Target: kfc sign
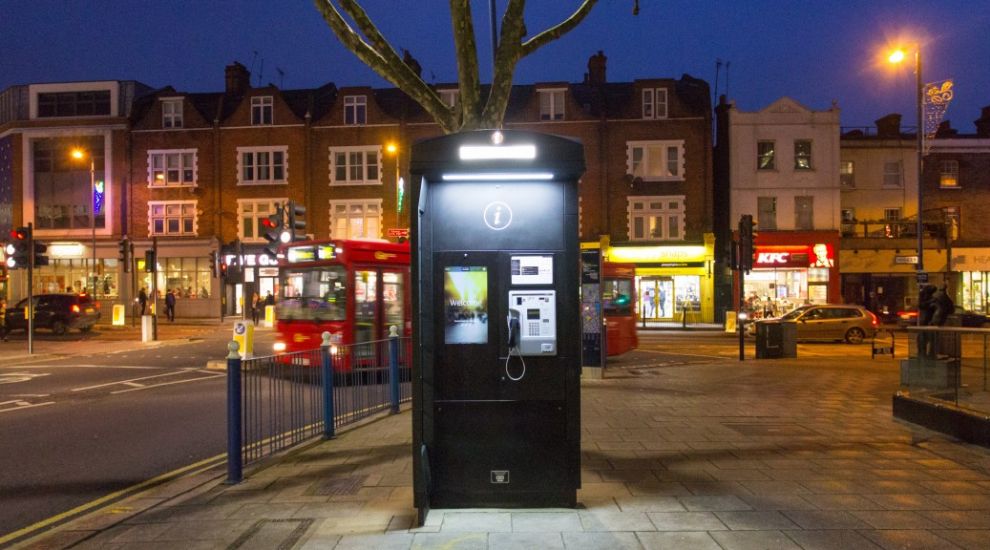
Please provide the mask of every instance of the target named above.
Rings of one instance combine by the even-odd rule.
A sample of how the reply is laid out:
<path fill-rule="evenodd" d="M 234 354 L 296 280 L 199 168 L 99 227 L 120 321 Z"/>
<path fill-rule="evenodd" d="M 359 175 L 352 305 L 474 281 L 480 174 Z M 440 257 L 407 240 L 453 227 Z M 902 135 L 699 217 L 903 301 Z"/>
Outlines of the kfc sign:
<path fill-rule="evenodd" d="M 789 262 L 790 252 L 758 252 L 755 264 L 766 265 L 787 265 Z"/>
<path fill-rule="evenodd" d="M 830 268 L 834 266 L 834 251 L 830 245 L 820 243 L 812 245 L 782 245 L 757 247 L 754 260 L 754 267 L 761 268 L 780 268 L 784 267 L 797 268 L 820 267 Z"/>

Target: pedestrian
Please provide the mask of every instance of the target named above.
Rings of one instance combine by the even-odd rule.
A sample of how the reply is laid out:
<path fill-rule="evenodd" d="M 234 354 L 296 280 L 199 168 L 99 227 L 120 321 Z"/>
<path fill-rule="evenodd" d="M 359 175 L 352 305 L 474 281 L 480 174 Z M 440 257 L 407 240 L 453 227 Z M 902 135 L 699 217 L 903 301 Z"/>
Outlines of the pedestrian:
<path fill-rule="evenodd" d="M 254 291 L 253 295 L 251 305 L 252 318 L 254 326 L 258 325 L 261 306 L 262 304 L 261 299 L 258 293 Z"/>
<path fill-rule="evenodd" d="M 148 294 L 144 286 L 139 290 L 138 297 L 138 301 L 140 306 L 141 316 L 145 315 L 148 298 Z"/>
<path fill-rule="evenodd" d="M 175 294 L 173 290 L 169 289 L 166 294 L 165 299 L 166 313 L 169 321 L 174 323 L 175 311 Z"/>
<path fill-rule="evenodd" d="M 947 293 L 947 287 L 944 283 L 932 294 L 933 310 L 930 325 L 943 326 L 946 322 L 948 316 L 954 313 L 955 305 Z"/>
<path fill-rule="evenodd" d="M 0 340 L 7 342 L 7 332 L 5 318 L 6 320 L 6 303 L 4 299 L 0 296 Z"/>
<path fill-rule="evenodd" d="M 266 306 L 270 305 L 274 305 L 275 303 L 274 297 L 271 291 L 268 291 L 265 300 L 265 304 Z"/>

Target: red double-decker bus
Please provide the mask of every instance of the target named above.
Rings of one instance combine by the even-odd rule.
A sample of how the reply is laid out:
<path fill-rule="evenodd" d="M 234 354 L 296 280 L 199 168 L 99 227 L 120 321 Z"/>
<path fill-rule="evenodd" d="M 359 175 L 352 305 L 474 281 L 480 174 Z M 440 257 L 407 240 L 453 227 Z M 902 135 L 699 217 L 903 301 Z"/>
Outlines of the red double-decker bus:
<path fill-rule="evenodd" d="M 276 309 L 276 328 L 279 335 L 274 348 L 276 352 L 289 352 L 315 349 L 321 345 L 323 331 L 330 332 L 332 345 L 338 346 L 387 339 L 391 325 L 398 327 L 400 336 L 411 336 L 411 305 L 409 299 L 410 269 L 410 251 L 408 243 L 399 244 L 375 241 L 345 240 L 315 240 L 285 244 L 280 247 L 279 269 L 280 289 Z M 338 369 L 350 367 L 341 364 Z"/>
<path fill-rule="evenodd" d="M 602 303 L 606 326 L 607 355 L 611 356 L 621 354 L 638 347 L 638 336 L 636 330 L 637 310 L 636 306 L 635 277 L 635 264 L 604 263 L 604 280 L 602 288 Z"/>

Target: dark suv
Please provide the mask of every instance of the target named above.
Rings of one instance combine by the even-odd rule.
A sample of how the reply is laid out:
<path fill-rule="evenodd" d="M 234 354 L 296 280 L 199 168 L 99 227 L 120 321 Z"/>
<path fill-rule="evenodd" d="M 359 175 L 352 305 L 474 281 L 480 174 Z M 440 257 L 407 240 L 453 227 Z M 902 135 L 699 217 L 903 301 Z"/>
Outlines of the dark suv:
<path fill-rule="evenodd" d="M 87 333 L 100 318 L 100 313 L 94 301 L 88 295 L 66 294 L 41 294 L 33 297 L 35 328 L 50 329 L 54 334 L 59 335 L 65 334 L 69 329 L 76 329 Z M 26 298 L 6 310 L 4 327 L 6 331 L 21 330 L 27 330 L 27 321 L 25 313 L 27 302 Z"/>

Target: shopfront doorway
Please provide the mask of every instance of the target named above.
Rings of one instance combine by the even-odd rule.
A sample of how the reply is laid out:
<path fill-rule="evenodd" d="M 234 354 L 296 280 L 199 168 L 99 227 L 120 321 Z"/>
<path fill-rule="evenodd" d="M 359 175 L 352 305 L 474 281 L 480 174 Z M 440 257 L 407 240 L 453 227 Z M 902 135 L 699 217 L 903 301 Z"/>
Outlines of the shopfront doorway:
<path fill-rule="evenodd" d="M 679 319 L 685 309 L 691 312 L 700 312 L 700 277 L 692 275 L 673 275 L 675 276 L 643 277 L 639 278 L 640 318 L 645 321 L 657 321 Z"/>

